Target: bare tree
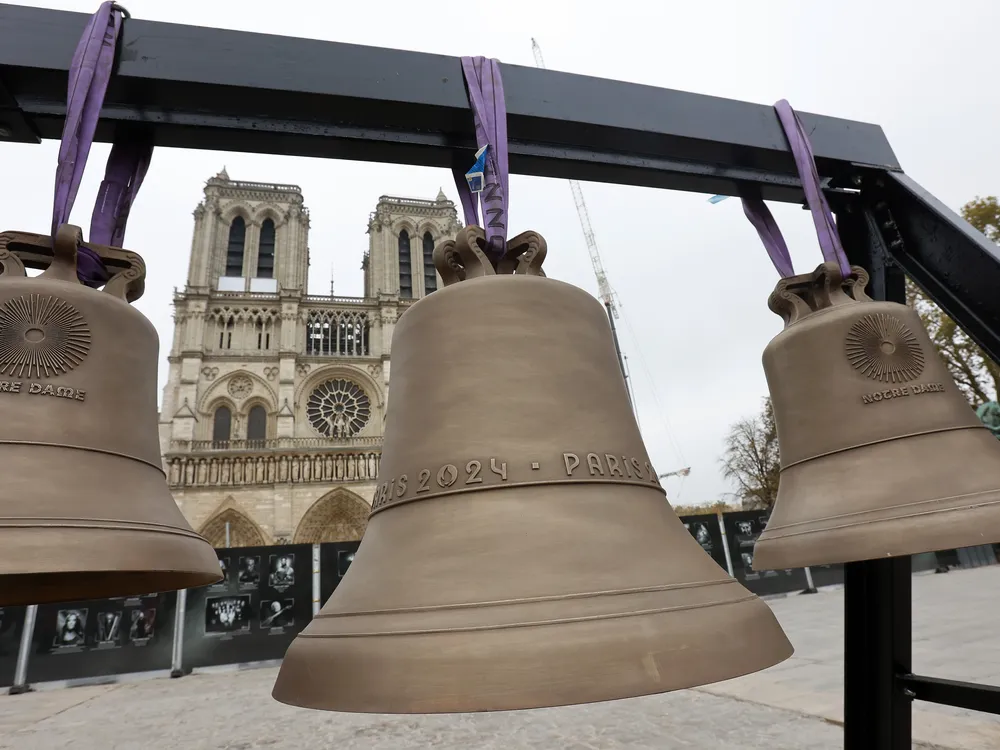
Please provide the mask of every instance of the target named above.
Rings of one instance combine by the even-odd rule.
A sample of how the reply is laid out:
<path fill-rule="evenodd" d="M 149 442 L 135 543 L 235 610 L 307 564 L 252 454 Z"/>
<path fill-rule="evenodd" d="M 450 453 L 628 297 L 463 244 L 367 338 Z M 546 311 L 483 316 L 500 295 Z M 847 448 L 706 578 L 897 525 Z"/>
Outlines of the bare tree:
<path fill-rule="evenodd" d="M 723 476 L 734 482 L 737 488 L 737 494 L 746 508 L 772 508 L 777 495 L 780 470 L 780 456 L 772 404 L 769 397 L 764 399 L 761 413 L 753 417 L 740 419 L 731 426 L 725 441 L 725 451 L 721 460 Z"/>

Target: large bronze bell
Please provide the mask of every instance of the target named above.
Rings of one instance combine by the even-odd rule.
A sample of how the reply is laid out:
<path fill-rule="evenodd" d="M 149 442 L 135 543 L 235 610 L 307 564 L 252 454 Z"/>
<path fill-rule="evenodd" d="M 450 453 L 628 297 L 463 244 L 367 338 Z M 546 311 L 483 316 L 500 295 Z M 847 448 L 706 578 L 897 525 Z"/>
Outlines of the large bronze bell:
<path fill-rule="evenodd" d="M 769 308 L 785 320 L 785 328 L 768 345 L 762 358 L 774 409 L 781 456 L 781 475 L 775 508 L 755 547 L 753 565 L 759 571 L 899 556 L 1000 541 L 1000 443 L 983 425 L 952 380 L 913 308 L 894 303 L 873 301 L 863 292 L 869 276 L 859 267 L 845 280 L 836 263 L 823 263 L 812 273 L 781 279 L 769 299 Z"/>
<path fill-rule="evenodd" d="M 356 712 L 421 713 L 489 711 L 575 704 L 657 693 L 723 680 L 765 668 L 791 656 L 792 649 L 768 607 L 713 562 L 674 515 L 650 463 L 631 409 L 604 308 L 585 291 L 542 275 L 545 242 L 533 232 L 517 236 L 495 268 L 484 256 L 485 235 L 471 226 L 435 250 L 435 263 L 446 286 L 414 304 L 399 319 L 392 342 L 393 372 L 380 477 L 366 533 L 349 572 L 324 607 L 288 649 L 272 695 L 281 702 L 310 708 Z"/>
<path fill-rule="evenodd" d="M 161 464 L 156 425 L 157 334 L 148 320 L 128 303 L 142 295 L 145 267 L 138 254 L 91 244 L 113 275 L 101 292 L 77 282 L 76 257 L 82 234 L 78 228 L 64 224 L 55 237 L 9 232 L 0 234 L 0 465 L 0 606 L 88 599 L 166 591 L 209 584 L 221 578 L 218 560 L 209 544 L 190 529 L 168 490 Z M 47 268 L 39 277 L 27 278 L 24 266 Z"/>

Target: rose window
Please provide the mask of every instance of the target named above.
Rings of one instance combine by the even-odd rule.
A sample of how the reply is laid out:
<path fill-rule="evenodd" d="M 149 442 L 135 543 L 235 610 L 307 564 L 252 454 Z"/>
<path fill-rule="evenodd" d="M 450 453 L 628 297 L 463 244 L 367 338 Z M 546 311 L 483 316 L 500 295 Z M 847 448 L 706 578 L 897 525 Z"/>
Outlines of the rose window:
<path fill-rule="evenodd" d="M 360 432 L 369 421 L 371 412 L 370 400 L 362 388 L 350 380 L 339 378 L 322 383 L 313 390 L 308 399 L 306 409 L 307 418 L 315 430 L 326 437 L 341 438 L 353 436 Z"/>

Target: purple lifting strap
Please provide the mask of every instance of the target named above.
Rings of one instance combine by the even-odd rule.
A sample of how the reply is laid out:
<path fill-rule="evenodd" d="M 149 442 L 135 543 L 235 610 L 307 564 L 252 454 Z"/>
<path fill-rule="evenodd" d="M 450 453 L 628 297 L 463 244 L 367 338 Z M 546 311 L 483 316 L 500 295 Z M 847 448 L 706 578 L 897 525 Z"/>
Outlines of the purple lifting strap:
<path fill-rule="evenodd" d="M 833 216 L 823 192 L 810 142 L 799 118 L 786 100 L 780 100 L 774 106 L 792 152 L 810 211 L 812 215 L 824 261 L 837 263 L 846 278 L 852 271 L 842 246 Z M 795 275 L 787 246 L 771 213 L 762 200 L 753 198 L 742 198 L 744 212 L 755 227 L 773 263 L 782 277 Z"/>
<path fill-rule="evenodd" d="M 484 177 L 484 189 L 479 195 L 482 208 L 488 255 L 496 261 L 506 249 L 507 230 L 508 186 L 509 180 L 506 111 L 502 82 L 498 61 L 481 57 L 462 57 L 461 61 L 473 114 L 478 148 L 488 145 Z M 453 170 L 467 225 L 479 225 L 479 220 L 475 196 L 471 191 L 463 171 L 457 168 Z"/>
<path fill-rule="evenodd" d="M 90 20 L 74 54 L 70 68 L 66 113 L 56 172 L 52 233 L 69 220 L 89 155 L 115 58 L 115 50 L 123 15 L 122 9 L 110 1 L 103 3 Z M 123 240 L 128 211 L 148 167 L 153 145 L 147 143 L 135 144 L 117 144 L 113 147 L 92 219 L 90 240 L 95 243 L 120 246 Z M 107 281 L 108 274 L 99 256 L 86 247 L 80 247 L 78 255 L 78 276 L 81 282 L 90 287 L 99 287 Z"/>

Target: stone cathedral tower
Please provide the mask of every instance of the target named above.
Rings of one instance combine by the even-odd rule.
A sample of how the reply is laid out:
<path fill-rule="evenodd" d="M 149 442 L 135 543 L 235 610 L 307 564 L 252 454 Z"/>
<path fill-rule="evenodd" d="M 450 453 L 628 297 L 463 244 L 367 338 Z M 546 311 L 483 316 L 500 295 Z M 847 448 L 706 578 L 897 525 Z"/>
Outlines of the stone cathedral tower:
<path fill-rule="evenodd" d="M 224 170 L 206 183 L 204 201 L 196 207 L 189 273 L 184 291 L 174 294 L 175 327 L 160 417 L 160 438 L 168 479 L 176 501 L 193 527 L 217 546 L 224 546 L 227 524 L 232 547 L 291 541 L 309 543 L 359 539 L 364 530 L 378 471 L 389 382 L 390 344 L 395 321 L 412 301 L 436 290 L 439 281 L 430 259 L 435 244 L 454 235 L 460 226 L 454 204 L 441 192 L 434 201 L 382 196 L 369 220 L 369 250 L 364 254 L 365 297 L 355 298 L 307 294 L 309 213 L 297 186 L 233 181 Z"/>

